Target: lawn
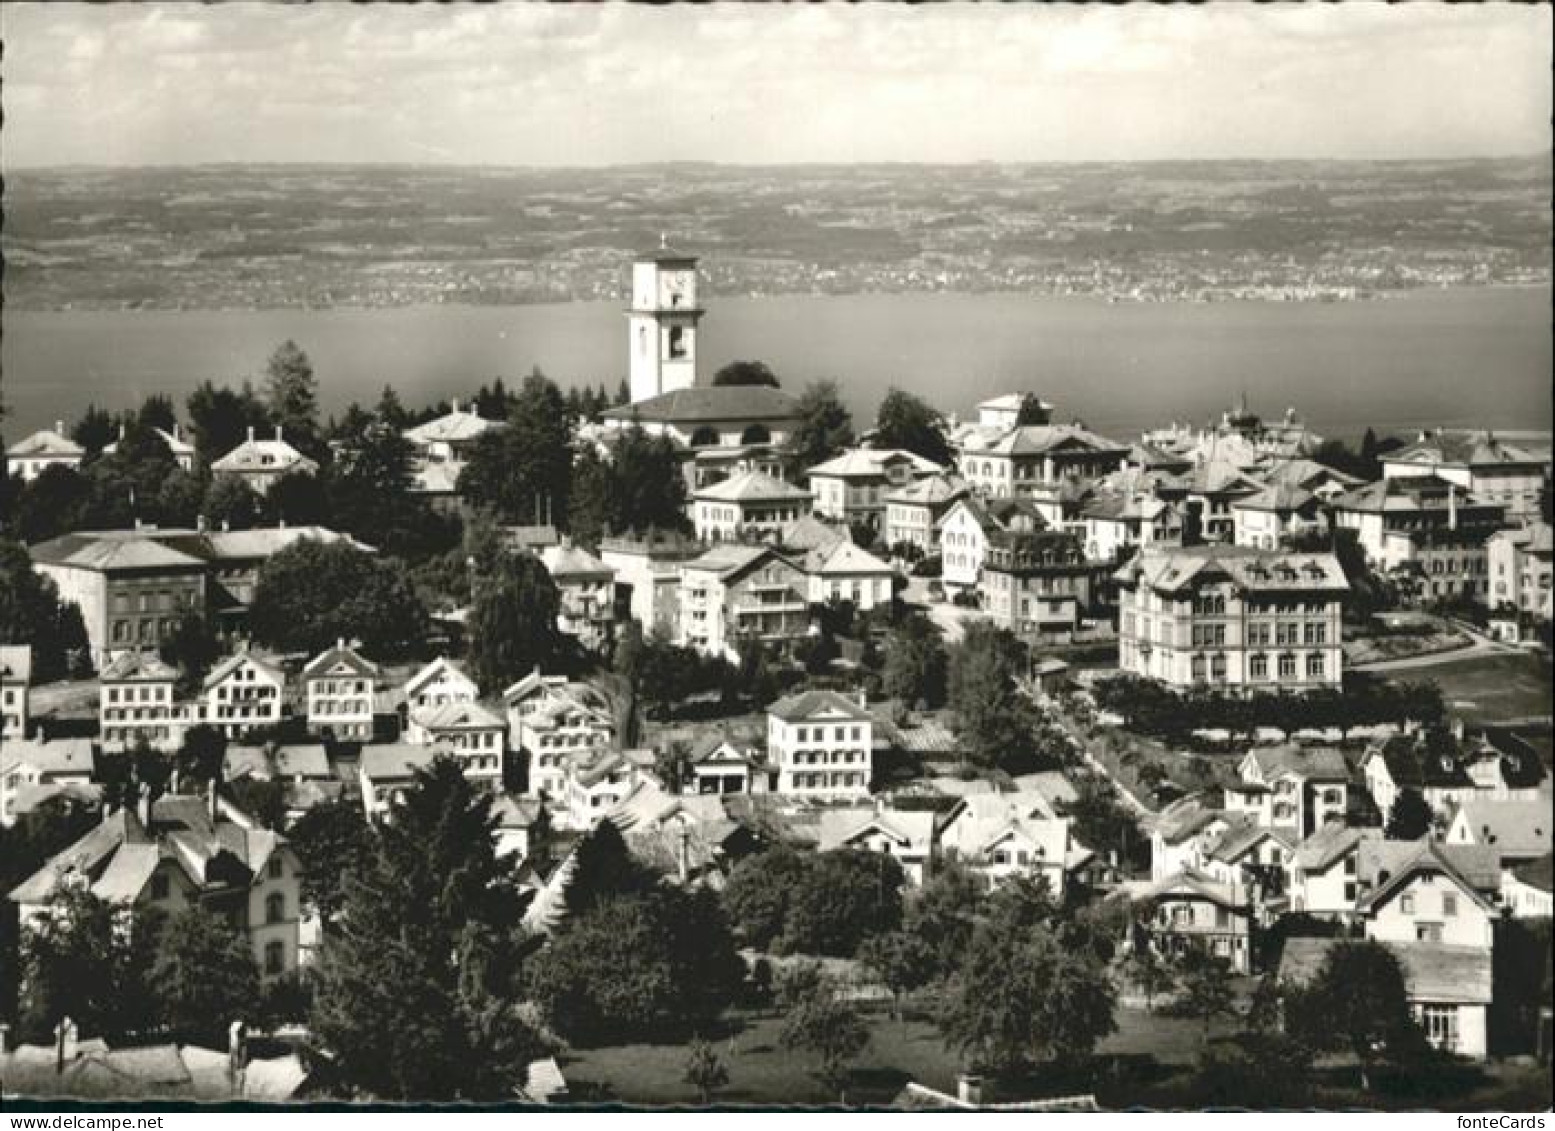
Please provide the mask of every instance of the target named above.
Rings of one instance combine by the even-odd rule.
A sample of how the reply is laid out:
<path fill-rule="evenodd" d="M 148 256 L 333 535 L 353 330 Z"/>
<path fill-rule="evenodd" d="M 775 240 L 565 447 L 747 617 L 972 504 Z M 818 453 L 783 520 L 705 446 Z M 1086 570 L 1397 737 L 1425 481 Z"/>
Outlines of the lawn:
<path fill-rule="evenodd" d="M 1419 671 L 1390 673 L 1395 679 L 1430 679 L 1438 683 L 1448 707 L 1473 723 L 1551 715 L 1552 708 L 1550 663 L 1536 656 L 1521 654 L 1495 654 L 1478 656 L 1432 665 Z"/>

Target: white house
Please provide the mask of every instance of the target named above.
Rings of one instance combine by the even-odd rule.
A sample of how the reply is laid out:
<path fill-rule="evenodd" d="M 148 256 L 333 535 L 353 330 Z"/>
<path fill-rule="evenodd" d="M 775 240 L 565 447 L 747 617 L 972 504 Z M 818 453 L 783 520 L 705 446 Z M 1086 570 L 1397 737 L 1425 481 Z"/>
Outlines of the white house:
<path fill-rule="evenodd" d="M 239 479 L 259 495 L 265 495 L 277 480 L 289 474 L 315 474 L 319 466 L 284 440 L 282 427 L 277 426 L 273 440 L 257 440 L 251 426 L 244 442 L 211 464 L 213 476 Z"/>
<path fill-rule="evenodd" d="M 35 479 L 51 466 L 62 466 L 71 470 L 77 470 L 85 456 L 85 450 L 69 438 L 62 421 L 57 421 L 52 429 L 43 429 L 33 433 L 6 449 L 7 474 L 29 482 Z"/>
<path fill-rule="evenodd" d="M 893 599 L 896 574 L 889 564 L 846 539 L 838 539 L 827 548 L 813 550 L 806 554 L 803 562 L 809 581 L 809 598 L 812 604 L 821 604 L 833 600 L 850 602 L 860 611 L 889 606 Z"/>
<path fill-rule="evenodd" d="M 1147 913 L 1142 925 L 1152 948 L 1164 956 L 1178 956 L 1193 947 L 1203 947 L 1216 956 L 1225 958 L 1235 972 L 1245 974 L 1251 970 L 1251 911 L 1230 887 L 1190 870 L 1173 874 L 1151 882 L 1118 889 Z"/>
<path fill-rule="evenodd" d="M 0 826 L 9 827 L 32 806 L 34 800 L 41 800 L 40 787 L 71 787 L 77 790 L 91 790 L 94 761 L 91 741 L 80 738 L 57 739 L 47 742 L 17 738 L 8 738 L 0 742 Z"/>
<path fill-rule="evenodd" d="M 25 738 L 29 720 L 29 690 L 32 662 L 31 646 L 0 645 L 0 740 Z"/>
<path fill-rule="evenodd" d="M 558 800 L 562 799 L 569 762 L 586 761 L 615 742 L 615 725 L 610 703 L 603 692 L 589 684 L 570 681 L 564 676 L 545 676 L 537 670 L 504 690 L 510 744 L 527 758 L 527 794 L 532 797 L 546 796 Z"/>
<path fill-rule="evenodd" d="M 958 858 L 994 887 L 1015 874 L 1044 879 L 1054 899 L 1063 899 L 1069 872 L 1083 853 L 1070 838 L 1070 821 L 1057 815 L 1046 795 L 1032 789 L 1013 792 L 978 794 L 961 797 L 943 817 L 939 836 L 941 853 Z"/>
<path fill-rule="evenodd" d="M 121 653 L 102 669 L 99 678 L 99 734 L 104 749 L 112 751 L 129 748 L 142 739 L 155 749 L 170 751 L 180 746 L 188 729 L 200 721 L 199 705 L 176 700 L 177 671 L 152 652 L 127 651 Z"/>
<path fill-rule="evenodd" d="M 1504 801 L 1470 800 L 1460 806 L 1449 824 L 1444 840 L 1448 845 L 1470 845 L 1493 849 L 1500 858 L 1503 871 L 1534 862 L 1552 851 L 1552 829 L 1555 825 L 1555 812 L 1550 796 L 1535 801 Z"/>
<path fill-rule="evenodd" d="M 436 758 L 446 752 L 434 747 L 402 743 L 364 746 L 361 751 L 358 766 L 359 788 L 365 815 L 371 821 L 389 818 L 393 805 L 402 800 L 413 784 L 417 772 L 429 769 Z"/>
<path fill-rule="evenodd" d="M 1331 823 L 1319 829 L 1295 847 L 1289 863 L 1288 887 L 1290 910 L 1324 918 L 1353 919 L 1362 886 L 1359 875 L 1360 844 L 1363 840 L 1380 838 L 1381 830 L 1353 828 L 1340 823 Z"/>
<path fill-rule="evenodd" d="M 1198 868 L 1202 862 L 1202 853 L 1237 819 L 1222 809 L 1209 807 L 1200 795 L 1194 794 L 1170 803 L 1148 820 L 1151 843 L 1151 874 L 1153 880 L 1162 880 L 1182 872 Z"/>
<path fill-rule="evenodd" d="M 697 794 L 746 794 L 768 791 L 769 777 L 765 761 L 754 747 L 737 744 L 725 736 L 714 733 L 691 748 L 686 757 L 689 775 L 683 786 L 683 792 Z"/>
<path fill-rule="evenodd" d="M 280 668 L 249 653 L 245 648 L 217 664 L 206 677 L 201 690 L 206 703 L 202 721 L 218 728 L 230 739 L 252 729 L 276 724 L 281 721 L 285 676 Z"/>
<path fill-rule="evenodd" d="M 598 650 L 606 645 L 612 636 L 615 617 L 615 570 L 598 557 L 564 537 L 559 545 L 545 549 L 540 556 L 559 592 L 560 604 L 557 626 L 562 633 L 574 637 L 587 648 Z"/>
<path fill-rule="evenodd" d="M 413 744 L 438 747 L 459 761 L 466 777 L 493 790 L 500 790 L 503 778 L 506 724 L 502 718 L 477 702 L 451 702 L 412 712 L 406 737 Z"/>
<path fill-rule="evenodd" d="M 866 522 L 878 525 L 886 512 L 886 496 L 901 492 L 918 480 L 942 474 L 945 468 L 906 450 L 854 448 L 809 469 L 806 473 L 815 502 L 815 512 L 827 518 L 849 522 Z"/>
<path fill-rule="evenodd" d="M 929 874 L 934 853 L 935 837 L 935 814 L 928 811 L 905 811 L 884 809 L 876 806 L 825 809 L 820 815 L 818 849 L 823 852 L 844 849 L 877 853 L 896 859 L 908 884 L 920 887 Z"/>
<path fill-rule="evenodd" d="M 1385 942 L 1426 942 L 1484 949 L 1488 953 L 1493 944 L 1493 925 L 1498 912 L 1432 842 L 1423 839 L 1411 855 L 1399 863 L 1398 867 L 1362 896 L 1358 904 L 1367 937 Z"/>
<path fill-rule="evenodd" d="M 786 525 L 809 513 L 811 506 L 811 492 L 762 471 L 750 470 L 699 488 L 692 494 L 691 507 L 694 528 L 698 538 L 708 542 L 737 541 L 776 535 Z"/>
<path fill-rule="evenodd" d="M 1552 895 L 1552 856 L 1548 853 L 1538 860 L 1502 872 L 1501 905 L 1507 913 L 1520 918 L 1551 917 L 1555 912 L 1555 899 Z"/>
<path fill-rule="evenodd" d="M 813 690 L 779 700 L 768 708 L 768 761 L 778 774 L 777 791 L 784 794 L 820 798 L 862 797 L 869 793 L 873 769 L 874 720 L 863 703 L 829 690 Z"/>
<path fill-rule="evenodd" d="M 1333 748 L 1303 747 L 1293 744 L 1250 749 L 1239 764 L 1239 780 L 1224 788 L 1226 809 L 1247 814 L 1259 824 L 1280 828 L 1297 840 L 1303 840 L 1333 820 L 1343 821 L 1349 797 L 1349 769 L 1342 752 Z"/>
<path fill-rule="evenodd" d="M 652 756 L 650 752 L 631 753 L 613 750 L 599 752 L 589 759 L 569 762 L 566 768 L 566 778 L 562 793 L 564 806 L 558 814 L 558 824 L 574 830 L 588 830 L 623 801 L 642 777 L 646 763 L 651 766 Z"/>
<path fill-rule="evenodd" d="M 479 686 L 458 665 L 445 657 L 439 657 L 426 665 L 408 680 L 403 689 L 404 702 L 409 716 L 417 712 L 451 703 L 473 703 L 479 696 Z"/>
<path fill-rule="evenodd" d="M 315 733 L 327 733 L 339 739 L 369 740 L 373 735 L 374 701 L 379 673 L 379 667 L 339 640 L 333 649 L 327 650 L 307 663 L 302 672 L 308 727 Z"/>

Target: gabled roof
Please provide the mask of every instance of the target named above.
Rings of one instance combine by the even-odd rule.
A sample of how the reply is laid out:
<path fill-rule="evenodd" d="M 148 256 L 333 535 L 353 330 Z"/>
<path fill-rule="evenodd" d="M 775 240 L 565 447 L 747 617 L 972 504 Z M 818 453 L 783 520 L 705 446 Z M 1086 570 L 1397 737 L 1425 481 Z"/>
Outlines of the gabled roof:
<path fill-rule="evenodd" d="M 1485 501 L 1471 494 L 1461 486 L 1432 473 L 1415 476 L 1394 476 L 1363 485 L 1335 497 L 1330 505 L 1336 510 L 1365 513 L 1383 513 L 1433 511 L 1447 511 L 1451 499 L 1460 511 L 1492 509 L 1503 509 L 1500 504 Z"/>
<path fill-rule="evenodd" d="M 725 543 L 714 547 L 700 556 L 685 563 L 683 569 L 713 572 L 722 580 L 728 581 L 741 575 L 770 559 L 802 573 L 802 568 L 788 558 L 769 547 L 745 546 Z"/>
<path fill-rule="evenodd" d="M 119 653 L 102 671 L 99 678 L 99 683 L 140 681 L 151 682 L 170 682 L 177 679 L 178 671 L 153 652 L 128 651 Z"/>
<path fill-rule="evenodd" d="M 806 572 L 817 576 L 890 575 L 895 572 L 889 564 L 849 541 L 838 541 L 829 548 L 815 550 L 806 555 L 805 566 Z"/>
<path fill-rule="evenodd" d="M 378 665 L 368 660 L 342 640 L 336 646 L 323 652 L 308 663 L 303 670 L 304 677 L 321 678 L 332 674 L 343 665 L 351 674 L 366 678 L 376 678 L 379 674 Z"/>
<path fill-rule="evenodd" d="M 753 747 L 735 741 L 727 734 L 716 732 L 705 736 L 702 740 L 691 747 L 687 755 L 687 761 L 694 765 L 700 765 L 715 761 L 736 761 L 749 766 L 756 766 L 761 761 Z"/>
<path fill-rule="evenodd" d="M 1412 1002 L 1439 1003 L 1489 1004 L 1492 996 L 1492 953 L 1489 947 L 1462 947 L 1439 943 L 1409 942 L 1384 943 L 1398 958 L 1404 974 L 1407 996 Z M 1310 982 L 1319 972 L 1330 948 L 1345 941 L 1337 938 L 1292 937 L 1285 942 L 1278 970 L 1278 980 L 1301 984 Z"/>
<path fill-rule="evenodd" d="M 25 684 L 30 683 L 32 664 L 32 648 L 26 645 L 0 645 L 0 683 Z"/>
<path fill-rule="evenodd" d="M 41 429 L 21 439 L 6 449 L 7 458 L 31 457 L 80 458 L 86 453 L 83 448 L 65 435 L 62 428 L 56 429 Z"/>
<path fill-rule="evenodd" d="M 768 707 L 767 713 L 788 722 L 806 722 L 821 716 L 833 717 L 840 716 L 844 719 L 861 722 L 872 722 L 872 717 L 867 709 L 856 701 L 834 691 L 823 689 L 807 691 L 780 699 Z"/>
<path fill-rule="evenodd" d="M 363 746 L 359 758 L 359 771 L 370 780 L 377 782 L 411 779 L 416 771 L 430 768 L 434 760 L 446 752 L 441 746 L 427 746 L 405 743 Z"/>
<path fill-rule="evenodd" d="M 965 821 L 973 823 L 1004 822 L 1015 820 L 1049 820 L 1058 816 L 1052 800 L 1045 792 L 1035 789 L 1023 789 L 1010 792 L 983 793 L 961 796 L 944 815 L 941 829 L 949 829 L 952 825 Z"/>
<path fill-rule="evenodd" d="M 490 430 L 506 427 L 505 422 L 488 420 L 482 417 L 473 409 L 463 410 L 456 401 L 451 412 L 406 430 L 404 434 L 412 443 L 426 445 L 438 442 L 453 443 L 473 441 Z"/>
<path fill-rule="evenodd" d="M 851 534 L 845 528 L 841 529 L 828 523 L 814 514 L 804 514 L 799 518 L 784 525 L 781 529 L 778 540 L 783 548 L 792 552 L 801 552 L 828 549 L 839 542 L 851 541 Z"/>
<path fill-rule="evenodd" d="M 7 736 L 0 741 L 0 772 L 6 772 L 15 767 L 28 766 L 38 771 L 44 778 L 77 777 L 84 779 L 90 778 L 94 769 L 93 743 L 89 738 L 63 738 L 47 742 Z"/>
<path fill-rule="evenodd" d="M 637 419 L 644 421 L 676 423 L 770 420 L 796 420 L 799 415 L 797 401 L 780 390 L 764 386 L 696 386 L 663 393 L 647 399 L 609 409 L 602 414 L 604 419 L 627 422 Z"/>
<path fill-rule="evenodd" d="M 589 788 L 619 773 L 625 773 L 629 778 L 637 770 L 637 764 L 622 751 L 608 750 L 601 752 L 590 761 L 582 765 L 575 763 L 570 767 L 570 776 L 585 788 Z"/>
<path fill-rule="evenodd" d="M 1435 842 L 1425 838 L 1414 844 L 1414 851 L 1400 860 L 1385 880 L 1381 878 L 1374 887 L 1362 894 L 1357 903 L 1357 910 L 1371 913 L 1389 900 L 1410 882 L 1413 877 L 1424 872 L 1434 872 L 1452 880 L 1492 917 L 1496 915 L 1495 909 L 1480 893 L 1474 882 L 1460 871 Z"/>
<path fill-rule="evenodd" d="M 873 831 L 877 831 L 901 845 L 903 854 L 927 856 L 931 852 L 934 836 L 935 816 L 931 811 L 878 810 L 871 806 L 827 809 L 820 813 L 818 851 L 827 851 L 846 847 L 859 838 Z"/>
<path fill-rule="evenodd" d="M 1285 484 L 1274 484 L 1232 502 L 1231 506 L 1233 510 L 1237 509 L 1285 514 L 1315 512 L 1319 502 L 1316 496 L 1301 487 Z"/>
<path fill-rule="evenodd" d="M 933 476 L 945 471 L 942 466 L 907 450 L 893 449 L 854 448 L 808 469 L 805 474 L 810 477 L 843 478 L 878 478 L 885 474 L 887 468 L 896 465 L 906 465 L 915 476 Z"/>
<path fill-rule="evenodd" d="M 1296 847 L 1293 862 L 1296 867 L 1313 872 L 1324 872 L 1337 860 L 1357 850 L 1362 840 L 1380 838 L 1380 832 L 1352 827 L 1334 821 L 1326 824 Z"/>
<path fill-rule="evenodd" d="M 884 502 L 921 506 L 936 509 L 947 505 L 951 502 L 970 493 L 970 487 L 957 476 L 942 473 L 924 476 L 884 494 Z"/>
<path fill-rule="evenodd" d="M 1453 820 L 1453 831 L 1464 830 L 1471 836 L 1473 844 L 1494 849 L 1504 858 L 1534 858 L 1550 853 L 1552 846 L 1552 829 L 1555 825 L 1555 816 L 1548 796 L 1538 800 L 1526 801 L 1507 801 L 1471 800 L 1463 803 Z"/>
<path fill-rule="evenodd" d="M 1307 780 L 1324 781 L 1347 781 L 1350 776 L 1348 764 L 1341 750 L 1330 747 L 1305 747 L 1290 742 L 1281 745 L 1256 747 L 1248 751 L 1245 759 L 1254 765 L 1264 783 L 1270 783 L 1287 774 Z"/>
<path fill-rule="evenodd" d="M 274 777 L 284 779 L 298 777 L 321 780 L 333 780 L 335 775 L 330 763 L 325 746 L 321 743 L 290 743 L 277 746 L 272 750 L 265 747 L 248 745 L 229 745 L 224 761 L 224 774 L 229 781 L 245 775 L 260 778 Z"/>
<path fill-rule="evenodd" d="M 424 709 L 415 715 L 416 724 L 429 731 L 501 729 L 505 726 L 503 720 L 479 703 L 471 702 L 452 702 Z"/>
<path fill-rule="evenodd" d="M 1382 456 L 1383 463 L 1438 465 L 1472 468 L 1511 465 L 1539 466 L 1548 461 L 1524 449 L 1506 444 L 1489 431 L 1469 432 L 1439 430 L 1422 433 L 1416 442 Z"/>
<path fill-rule="evenodd" d="M 1278 461 L 1259 474 L 1268 486 L 1286 486 L 1299 488 L 1310 491 L 1314 485 L 1326 480 L 1350 488 L 1359 486 L 1364 480 L 1312 460 L 1303 458 L 1291 458 Z"/>
<path fill-rule="evenodd" d="M 785 501 L 809 500 L 812 492 L 758 470 L 747 470 L 695 491 L 693 497 L 699 500 L 726 502 Z"/>
<path fill-rule="evenodd" d="M 552 577 L 559 580 L 612 580 L 616 575 L 616 570 L 583 548 L 565 542 L 542 552 L 541 558 Z"/>
<path fill-rule="evenodd" d="M 1132 898 L 1135 902 L 1152 902 L 1166 898 L 1184 898 L 1204 900 L 1243 914 L 1247 914 L 1247 908 L 1236 900 L 1234 891 L 1229 885 L 1218 883 L 1189 870 L 1185 870 L 1139 888 L 1133 893 Z"/>
<path fill-rule="evenodd" d="M 279 685 L 284 686 L 285 674 L 279 667 L 246 651 L 240 651 L 227 657 L 214 666 L 204 680 L 203 687 L 209 689 L 216 686 L 241 667 L 245 662 L 250 664 L 258 671 Z"/>
<path fill-rule="evenodd" d="M 175 432 L 169 432 L 159 428 L 153 428 L 154 432 L 167 446 L 171 454 L 176 457 L 185 456 L 193 456 L 196 450 L 194 446 L 182 438 L 175 424 Z M 109 455 L 115 454 L 119 447 L 119 441 L 115 440 L 104 446 L 103 453 Z M 124 431 L 121 426 L 121 438 Z"/>
<path fill-rule="evenodd" d="M 424 685 L 432 681 L 440 674 L 445 671 L 475 687 L 475 681 L 455 662 L 444 656 L 439 656 L 425 665 L 407 681 L 404 687 L 404 693 L 407 700 L 417 692 Z"/>
<path fill-rule="evenodd" d="M 1218 821 L 1229 823 L 1228 816 L 1224 811 L 1208 807 L 1199 795 L 1189 795 L 1170 804 L 1154 815 L 1150 822 L 1154 832 L 1158 833 L 1167 844 L 1179 844 Z"/>
<path fill-rule="evenodd" d="M 1268 839 L 1276 840 L 1288 853 L 1292 848 L 1292 838 L 1287 832 L 1249 822 L 1228 828 L 1209 850 L 1210 857 L 1225 863 L 1234 863 L 1246 853 Z"/>

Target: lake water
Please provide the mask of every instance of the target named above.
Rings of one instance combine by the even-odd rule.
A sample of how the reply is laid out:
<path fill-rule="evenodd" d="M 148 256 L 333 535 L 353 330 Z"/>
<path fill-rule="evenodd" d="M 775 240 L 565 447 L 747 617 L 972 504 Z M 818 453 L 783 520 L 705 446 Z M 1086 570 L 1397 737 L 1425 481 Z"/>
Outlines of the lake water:
<path fill-rule="evenodd" d="M 1096 429 L 1122 437 L 1171 418 L 1203 421 L 1245 390 L 1254 409 L 1270 416 L 1294 405 L 1322 433 L 1352 437 L 1368 424 L 1399 429 L 1434 425 L 1548 430 L 1551 416 L 1551 290 L 1537 287 L 1417 291 L 1380 301 L 1353 303 L 1110 304 L 1098 299 L 946 294 L 710 298 L 700 345 L 704 377 L 732 358 L 763 358 L 795 392 L 813 377 L 837 378 L 858 420 L 870 419 L 881 396 L 892 383 L 918 393 L 945 411 L 967 412 L 986 395 L 1032 389 Z M 74 419 L 90 400 L 109 408 L 125 407 L 156 391 L 181 398 L 202 379 L 234 381 L 259 373 L 271 348 L 289 336 L 301 344 L 315 362 L 325 411 L 337 411 L 352 399 L 370 403 L 384 383 L 392 383 L 409 405 L 466 392 L 498 375 L 514 380 L 537 365 L 561 384 L 605 382 L 612 392 L 625 370 L 626 326 L 619 304 L 593 302 L 511 307 L 457 306 L 313 311 L 4 312 L 0 357 L 12 439 L 59 417 Z"/>

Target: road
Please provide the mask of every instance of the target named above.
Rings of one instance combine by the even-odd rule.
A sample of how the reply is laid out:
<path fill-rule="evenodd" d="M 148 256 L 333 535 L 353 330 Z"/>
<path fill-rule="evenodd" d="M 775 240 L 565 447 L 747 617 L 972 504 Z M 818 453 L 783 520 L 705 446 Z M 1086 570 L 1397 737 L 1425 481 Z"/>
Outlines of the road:
<path fill-rule="evenodd" d="M 1471 643 L 1463 647 L 1418 656 L 1373 662 L 1352 666 L 1349 670 L 1374 672 L 1403 671 L 1449 663 L 1482 655 L 1520 654 L 1523 650 L 1514 645 L 1499 642 L 1461 623 L 1453 626 L 1470 638 Z"/>

